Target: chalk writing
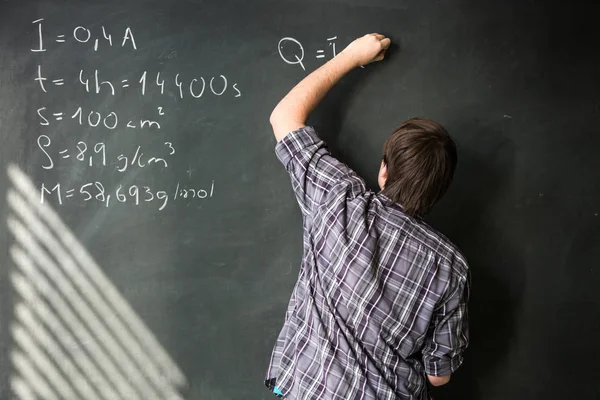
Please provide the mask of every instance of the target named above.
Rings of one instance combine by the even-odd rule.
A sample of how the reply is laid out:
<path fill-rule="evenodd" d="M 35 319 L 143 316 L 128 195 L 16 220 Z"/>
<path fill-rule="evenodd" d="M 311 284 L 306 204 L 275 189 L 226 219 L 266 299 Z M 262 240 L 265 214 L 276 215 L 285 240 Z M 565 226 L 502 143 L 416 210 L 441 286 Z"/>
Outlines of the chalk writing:
<path fill-rule="evenodd" d="M 44 48 L 43 39 L 42 28 L 42 24 L 41 22 L 45 19 L 41 18 L 31 22 L 34 24 L 38 24 L 38 31 L 37 29 L 38 38 L 37 36 L 38 42 L 38 47 L 39 48 L 31 49 L 32 52 L 44 52 L 47 50 Z"/>
<path fill-rule="evenodd" d="M 93 43 L 93 47 L 94 51 L 98 51 L 99 45 L 101 40 L 106 42 L 111 48 L 113 45 L 112 34 L 108 33 L 104 26 L 100 27 L 102 33 L 96 32 L 93 35 L 92 31 L 84 26 L 76 26 L 73 30 L 69 38 L 79 43 Z M 35 48 L 31 49 L 32 52 L 44 52 L 47 50 L 44 46 L 44 38 L 42 24 L 43 18 L 32 21 L 32 24 L 37 25 L 36 35 L 37 45 Z M 132 50 L 137 50 L 137 44 L 132 29 L 129 27 L 125 27 L 120 47 L 129 47 Z M 56 36 L 55 43 L 63 44 L 67 42 L 66 34 L 60 34 Z"/>
<path fill-rule="evenodd" d="M 278 51 L 281 58 L 284 62 L 290 65 L 299 65 L 306 72 L 306 67 L 304 63 L 305 54 L 305 50 L 300 41 L 292 37 L 283 37 L 277 44 Z M 331 59 L 337 55 L 336 41 L 339 37 L 334 36 L 326 38 L 327 46 L 330 51 L 327 51 L 322 48 L 315 50 L 315 58 L 324 60 L 328 58 Z"/>
<path fill-rule="evenodd" d="M 189 96 L 195 99 L 201 98 L 205 93 L 217 96 L 222 96 L 227 92 L 231 94 L 234 98 L 241 97 L 242 93 L 237 82 L 231 84 L 225 75 L 214 76 L 205 78 L 201 76 L 185 79 L 178 73 L 174 77 L 170 77 L 168 83 L 174 85 L 181 99 Z M 81 69 L 78 74 L 77 79 L 79 83 L 87 93 L 116 95 L 118 89 L 126 89 L 131 87 L 130 79 L 117 79 L 115 83 L 112 81 L 100 76 L 100 71 L 96 69 L 91 72 Z M 45 83 L 49 78 L 45 77 L 42 72 L 42 66 L 38 64 L 36 76 L 34 79 L 44 93 L 48 92 Z M 145 96 L 148 91 L 148 72 L 144 71 L 140 76 L 139 80 L 135 79 L 139 86 L 142 95 Z M 166 82 L 159 71 L 151 83 L 159 89 L 161 95 L 164 95 Z M 63 86 L 65 83 L 65 78 L 51 79 L 52 84 L 56 86 Z"/>
<path fill-rule="evenodd" d="M 294 65 L 299 64 L 303 70 L 307 70 L 302 62 L 304 58 L 305 52 L 304 54 L 304 49 L 300 42 L 295 39 L 291 37 L 284 37 L 279 41 L 278 46 L 278 51 L 280 56 L 286 64 Z M 289 59 L 283 54 L 284 50 L 284 46 L 290 42 L 297 46 L 292 53 L 292 60 Z"/>
<path fill-rule="evenodd" d="M 333 36 L 335 37 L 327 38 L 328 44 L 332 49 L 332 57 L 336 57 L 336 52 L 335 41 L 337 38 L 337 36 Z M 316 51 L 317 55 L 316 54 L 316 58 L 324 58 L 326 57 L 325 52 L 326 51 L 321 49 Z"/>
<path fill-rule="evenodd" d="M 60 182 L 53 185 L 40 184 L 40 202 L 44 203 L 52 198 L 58 205 L 64 205 L 69 199 L 74 197 L 79 198 L 82 202 L 96 201 L 102 204 L 106 207 L 117 204 L 127 203 L 135 206 L 139 206 L 145 203 L 156 203 L 160 212 L 169 204 L 169 200 L 186 199 L 198 201 L 213 198 L 215 189 L 215 181 L 213 180 L 209 186 L 205 188 L 190 188 L 178 182 L 172 196 L 165 190 L 154 190 L 150 186 L 142 185 L 124 185 L 120 184 L 109 190 L 101 181 L 88 182 L 74 188 L 65 188 Z"/>
<path fill-rule="evenodd" d="M 161 171 L 168 167 L 168 159 L 176 153 L 175 149 L 172 142 L 164 142 L 163 150 L 158 154 L 145 155 L 145 151 L 140 144 L 136 148 L 131 154 L 121 153 L 117 156 L 107 155 L 106 144 L 103 142 L 98 142 L 93 144 L 89 144 L 84 141 L 78 141 L 73 148 L 55 149 L 51 148 L 52 142 L 49 136 L 45 135 L 40 135 L 37 140 L 38 147 L 45 156 L 45 160 L 41 165 L 43 169 L 49 170 L 54 168 L 55 164 L 55 158 L 66 159 L 71 159 L 75 161 L 84 162 L 90 166 L 102 166 L 113 165 L 118 172 L 124 172 L 130 167 L 136 166 L 140 168 L 144 168 L 154 165 L 161 167 Z"/>
<path fill-rule="evenodd" d="M 173 199 L 177 199 L 178 197 L 186 199 L 189 197 L 192 198 L 196 198 L 203 199 L 209 197 L 213 197 L 214 191 L 214 182 L 213 180 L 210 189 L 206 190 L 205 189 L 189 188 L 187 186 L 181 187 L 181 185 L 178 181 L 173 197 Z"/>
<path fill-rule="evenodd" d="M 305 50 L 301 43 L 297 39 L 290 37 L 283 37 L 277 44 L 279 54 L 283 61 L 291 65 L 300 65 L 301 68 L 306 71 L 306 68 L 303 62 L 305 55 Z M 334 36 L 326 39 L 331 50 L 331 58 L 336 57 L 336 44 L 337 36 Z M 326 59 L 326 52 L 322 49 L 317 49 L 315 59 Z"/>
<path fill-rule="evenodd" d="M 174 84 L 181 100 L 186 97 L 197 99 L 202 97 L 205 92 L 220 97 L 226 93 L 231 93 L 233 97 L 241 97 L 242 93 L 237 82 L 230 83 L 225 75 L 206 77 L 193 77 L 185 78 L 178 73 L 169 78 L 169 84 Z M 118 88 L 127 89 L 132 85 L 129 79 L 120 78 L 113 81 L 101 76 L 101 72 L 96 69 L 91 72 L 80 69 L 78 76 L 78 80 L 87 93 L 93 93 L 97 94 L 108 93 L 115 97 Z M 65 34 L 57 35 L 55 42 L 61 44 L 66 43 L 68 39 L 72 39 L 76 43 L 88 44 L 93 42 L 94 51 L 98 51 L 99 43 L 104 43 L 110 47 L 114 44 L 118 46 L 118 41 L 113 42 L 113 35 L 103 26 L 93 31 L 84 26 L 75 26 L 69 37 Z M 44 44 L 43 25 L 44 17 L 32 22 L 37 26 L 36 33 L 37 44 L 30 51 L 35 52 L 43 52 L 48 51 Z M 130 27 L 125 27 L 120 47 L 127 47 L 134 51 L 138 49 L 133 32 Z M 49 79 L 42 74 L 42 66 L 38 65 L 35 80 L 43 92 L 47 93 L 46 81 Z M 143 71 L 138 81 L 143 96 L 147 91 L 147 71 Z M 156 75 L 156 86 L 160 88 L 160 95 L 165 93 L 165 80 L 158 71 Z M 56 86 L 63 86 L 69 77 L 52 77 L 51 82 Z"/>
<path fill-rule="evenodd" d="M 160 94 L 163 95 L 165 91 L 165 84 L 173 84 L 181 100 L 189 96 L 195 99 L 201 98 L 205 93 L 220 97 L 226 93 L 230 93 L 234 98 L 241 97 L 242 93 L 238 86 L 238 82 L 230 85 L 228 80 L 225 75 L 214 76 L 205 78 L 201 76 L 185 79 L 178 72 L 174 77 L 170 77 L 167 82 L 160 72 L 156 73 L 156 78 L 151 78 L 149 83 L 149 76 L 148 71 L 144 71 L 141 75 L 139 81 L 141 93 L 144 97 L 148 91 L 150 86 L 155 86 L 160 90 Z"/>
<path fill-rule="evenodd" d="M 68 139 L 67 144 L 62 140 L 56 140 L 53 128 L 37 137 L 38 150 L 41 154 L 40 167 L 44 170 L 56 170 L 73 164 L 86 168 L 97 168 L 98 173 L 111 175 L 109 179 L 99 178 L 85 182 L 75 182 L 71 179 L 64 182 L 43 182 L 40 186 L 40 203 L 51 201 L 61 206 L 77 202 L 99 204 L 106 207 L 122 204 L 141 207 L 145 204 L 152 205 L 160 211 L 173 202 L 207 201 L 215 196 L 215 180 L 210 181 L 206 186 L 187 181 L 191 179 L 191 166 L 186 174 L 186 182 L 163 188 L 152 179 L 152 185 L 141 184 L 139 180 L 148 178 L 136 173 L 142 169 L 153 175 L 174 167 L 172 163 L 178 155 L 176 145 L 166 137 L 157 141 L 156 135 L 161 135 L 165 118 L 170 109 L 156 103 L 155 115 L 128 115 L 120 110 L 104 106 L 87 106 L 76 104 L 65 108 L 55 104 L 40 104 L 36 111 L 40 126 L 44 127 L 70 125 L 79 128 L 90 128 L 106 132 L 107 137 L 93 139 L 83 138 Z M 168 96 L 175 100 L 222 99 L 242 97 L 242 92 L 238 83 L 229 76 L 217 72 L 208 76 L 196 76 L 179 73 L 168 74 L 160 71 L 129 71 L 127 76 L 114 76 L 112 70 L 103 70 L 86 65 L 75 73 L 61 74 L 52 69 L 45 70 L 44 65 L 36 63 L 34 80 L 36 89 L 44 93 L 61 90 L 65 85 L 74 85 L 86 96 L 100 96 L 108 98 L 130 95 L 145 99 L 144 103 Z M 69 42 L 71 46 L 87 45 L 86 52 L 92 47 L 95 52 L 111 48 L 123 48 L 128 51 L 138 51 L 138 44 L 132 27 L 124 26 L 119 30 L 110 32 L 103 26 L 73 25 L 49 40 L 45 35 L 46 20 L 40 18 L 33 21 L 35 28 L 35 42 L 29 50 L 36 53 L 51 51 Z M 116 146 L 113 135 L 130 130 L 155 133 L 150 143 L 129 141 L 127 146 Z M 294 62 L 302 64 L 304 52 L 300 43 L 289 37 L 285 42 L 294 43 L 301 52 L 300 57 L 291 58 Z M 115 183 L 112 174 L 124 174 L 127 184 Z M 105 104 L 119 104 L 113 101 Z"/>
<path fill-rule="evenodd" d="M 109 130 L 114 130 L 119 127 L 120 122 L 118 114 L 113 111 L 103 113 L 93 110 L 84 110 L 83 107 L 78 107 L 69 117 L 81 126 L 88 126 L 94 128 L 103 127 Z M 160 130 L 161 128 L 159 121 L 152 119 L 138 118 L 140 119 L 129 119 L 125 128 L 136 129 L 148 129 Z M 62 121 L 67 114 L 63 112 L 55 112 L 49 113 L 46 107 L 42 107 L 37 110 L 40 125 L 45 126 L 50 126 L 51 120 L 58 121 Z M 159 117 L 165 115 L 163 107 L 157 107 Z"/>

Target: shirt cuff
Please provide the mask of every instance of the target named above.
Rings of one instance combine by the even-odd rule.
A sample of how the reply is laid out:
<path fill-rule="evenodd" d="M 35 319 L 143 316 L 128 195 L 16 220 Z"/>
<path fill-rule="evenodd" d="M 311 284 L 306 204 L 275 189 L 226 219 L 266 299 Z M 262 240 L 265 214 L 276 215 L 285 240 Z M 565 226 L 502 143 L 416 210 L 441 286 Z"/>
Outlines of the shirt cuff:
<path fill-rule="evenodd" d="M 297 153 L 303 150 L 307 147 L 315 144 L 321 141 L 314 128 L 310 126 L 305 126 L 289 133 L 280 141 L 276 144 L 275 149 L 276 154 L 281 163 L 287 168 L 288 164 Z"/>
<path fill-rule="evenodd" d="M 424 368 L 427 375 L 436 376 L 447 376 L 452 374 L 459 368 L 463 361 L 463 354 L 459 354 L 451 358 L 447 357 L 441 358 L 433 357 L 429 359 L 424 359 Z"/>

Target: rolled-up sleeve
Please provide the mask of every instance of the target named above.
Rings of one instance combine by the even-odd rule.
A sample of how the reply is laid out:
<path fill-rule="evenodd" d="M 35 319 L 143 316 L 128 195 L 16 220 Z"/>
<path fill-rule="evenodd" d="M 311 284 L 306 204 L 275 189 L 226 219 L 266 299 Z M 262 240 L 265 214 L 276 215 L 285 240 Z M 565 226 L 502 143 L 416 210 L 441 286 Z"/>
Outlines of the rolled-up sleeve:
<path fill-rule="evenodd" d="M 433 376 L 447 376 L 455 372 L 463 362 L 463 353 L 469 342 L 468 313 L 469 283 L 469 277 L 454 280 L 449 288 L 450 295 L 438 307 L 434 313 L 422 353 L 425 370 L 426 374 Z"/>
<path fill-rule="evenodd" d="M 331 155 L 324 141 L 320 139 L 313 127 L 305 126 L 286 135 L 276 146 L 275 150 L 278 158 L 290 175 L 294 192 L 303 214 L 308 215 L 320 205 L 336 194 L 342 193 L 347 197 L 354 197 L 365 192 L 366 186 L 363 179 L 358 176 L 354 171 Z"/>

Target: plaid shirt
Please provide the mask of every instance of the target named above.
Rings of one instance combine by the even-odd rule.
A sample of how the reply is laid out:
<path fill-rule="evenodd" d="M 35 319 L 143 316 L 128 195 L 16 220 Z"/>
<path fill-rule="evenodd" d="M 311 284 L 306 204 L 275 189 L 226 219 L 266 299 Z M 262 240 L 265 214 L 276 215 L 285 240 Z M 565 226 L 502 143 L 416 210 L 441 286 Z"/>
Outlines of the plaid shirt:
<path fill-rule="evenodd" d="M 401 207 L 382 194 L 369 191 L 364 182 L 355 172 L 331 156 L 325 144 L 311 127 L 304 127 L 287 135 L 276 147 L 277 156 L 290 174 L 294 191 L 303 215 L 304 233 L 304 252 L 298 279 L 291 297 L 284 324 L 272 353 L 265 383 L 271 390 L 276 385 L 288 400 L 359 399 L 428 399 L 426 374 L 437 376 L 449 375 L 459 367 L 468 343 L 467 304 L 469 293 L 469 275 L 467 263 L 456 247 L 418 218 L 412 218 L 403 213 Z"/>

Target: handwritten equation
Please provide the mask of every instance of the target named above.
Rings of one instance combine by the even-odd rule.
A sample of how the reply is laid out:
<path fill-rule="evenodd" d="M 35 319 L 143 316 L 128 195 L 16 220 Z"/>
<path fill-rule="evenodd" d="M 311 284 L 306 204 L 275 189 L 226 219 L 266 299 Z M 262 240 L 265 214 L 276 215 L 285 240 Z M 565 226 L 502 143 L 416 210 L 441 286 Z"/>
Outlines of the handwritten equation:
<path fill-rule="evenodd" d="M 284 37 L 278 41 L 277 45 L 279 56 L 286 64 L 293 65 L 299 65 L 306 72 L 306 67 L 304 63 L 305 57 L 308 57 L 303 46 L 300 41 L 292 37 Z M 337 55 L 337 36 L 333 36 L 325 39 L 324 45 L 314 50 L 314 58 L 326 61 L 333 58 Z M 361 68 L 365 68 L 362 65 Z"/>
<path fill-rule="evenodd" d="M 110 190 L 106 189 L 105 184 L 99 181 L 89 182 L 73 187 L 65 188 L 60 182 L 53 185 L 40 184 L 40 202 L 43 203 L 51 196 L 60 205 L 64 204 L 72 198 L 78 198 L 84 202 L 96 201 L 102 204 L 106 207 L 117 204 L 129 204 L 137 206 L 146 203 L 158 204 L 158 210 L 161 211 L 169 204 L 169 200 L 174 201 L 184 199 L 196 199 L 199 201 L 203 199 L 208 199 L 213 197 L 215 188 L 215 181 L 213 180 L 208 188 L 190 188 L 183 186 L 178 182 L 172 193 L 165 190 L 153 190 L 150 186 L 140 185 L 119 185 L 115 188 Z"/>
<path fill-rule="evenodd" d="M 113 157 L 107 154 L 106 145 L 103 141 L 88 145 L 85 141 L 78 141 L 72 148 L 54 149 L 50 137 L 46 135 L 39 135 L 37 142 L 38 146 L 46 158 L 46 162 L 41 165 L 42 168 L 48 170 L 53 169 L 55 165 L 55 159 L 70 159 L 76 162 L 83 162 L 91 167 L 95 165 L 100 166 L 114 165 L 117 172 L 125 172 L 130 167 L 146 168 L 153 165 L 157 165 L 163 169 L 168 167 L 167 159 L 177 153 L 171 142 L 165 142 L 163 154 L 157 155 L 145 155 L 142 145 L 138 145 L 132 154 L 121 153 L 117 156 Z"/>
<path fill-rule="evenodd" d="M 300 42 L 294 38 L 290 37 L 284 37 L 277 44 L 279 54 L 283 61 L 291 65 L 299 65 L 303 70 L 307 70 L 303 62 L 305 56 L 305 52 L 304 48 Z M 331 59 L 337 55 L 336 50 L 336 45 L 337 35 L 326 39 L 329 54 Z M 321 48 L 316 50 L 315 59 L 322 59 L 326 58 L 326 50 Z"/>
<path fill-rule="evenodd" d="M 94 128 L 103 127 L 109 130 L 113 130 L 119 127 L 120 122 L 124 122 L 122 118 L 120 120 L 117 113 L 113 111 L 103 113 L 93 110 L 88 111 L 79 106 L 73 113 L 59 112 L 51 112 L 46 107 L 42 107 L 37 110 L 40 125 L 45 126 L 51 125 L 51 122 L 57 122 L 61 121 L 66 117 L 71 119 L 80 126 L 84 126 Z M 125 127 L 129 129 L 148 129 L 152 128 L 156 130 L 161 130 L 161 125 L 158 119 L 150 119 L 141 118 L 137 119 L 124 119 L 128 121 Z M 157 107 L 157 117 L 165 115 L 163 107 Z"/>
<path fill-rule="evenodd" d="M 80 43 L 89 43 L 92 39 L 94 51 L 98 51 L 100 40 L 106 41 L 111 48 L 113 45 L 113 35 L 107 32 L 104 26 L 101 26 L 101 34 L 92 36 L 92 32 L 84 26 L 76 26 L 71 33 L 70 31 L 68 38 Z M 30 51 L 34 52 L 43 52 L 47 51 L 44 42 L 43 25 L 44 17 L 31 22 L 35 25 L 37 25 L 37 46 Z M 120 47 L 131 46 L 132 50 L 137 50 L 135 39 L 131 28 L 127 27 L 125 28 Z M 62 44 L 67 42 L 67 34 L 58 34 L 54 41 L 57 43 Z"/>
<path fill-rule="evenodd" d="M 41 155 L 40 169 L 48 170 L 71 165 L 81 168 L 98 168 L 101 174 L 135 174 L 135 181 L 140 170 L 150 174 L 159 174 L 172 169 L 179 154 L 175 140 L 167 138 L 164 125 L 168 123 L 167 115 L 172 111 L 162 103 L 166 97 L 176 100 L 243 98 L 239 83 L 222 73 L 192 76 L 176 72 L 168 73 L 150 68 L 128 72 L 126 76 L 119 76 L 114 71 L 90 66 L 79 67 L 77 72 L 62 73 L 55 69 L 46 69 L 42 62 L 33 64 L 36 72 L 32 78 L 39 93 L 58 93 L 66 87 L 78 89 L 82 97 L 101 97 L 105 99 L 128 97 L 144 102 L 155 101 L 155 112 L 111 109 L 110 105 L 98 109 L 75 102 L 74 106 L 62 106 L 56 103 L 39 105 L 35 108 L 40 129 L 36 144 Z M 134 181 L 125 186 L 106 188 L 105 183 L 115 181 L 104 177 L 90 182 L 65 186 L 58 181 L 52 184 L 42 183 L 40 187 L 40 202 L 52 199 L 61 205 L 76 199 L 85 202 L 97 201 L 107 206 L 124 203 L 138 205 L 146 203 L 158 204 L 158 210 L 163 210 L 168 203 L 180 199 L 211 199 L 215 194 L 215 181 L 208 188 L 192 189 L 178 182 L 174 190 L 152 188 Z M 65 46 L 81 47 L 85 51 L 103 52 L 113 48 L 120 52 L 137 52 L 144 47 L 129 25 L 111 31 L 102 25 L 85 26 L 75 25 L 48 36 L 48 21 L 40 18 L 33 21 L 34 33 L 29 51 L 35 54 L 51 52 Z M 309 59 L 325 62 L 338 54 L 338 36 L 331 35 L 318 44 L 306 47 L 296 38 L 289 36 L 281 38 L 277 44 L 279 57 L 287 65 L 297 66 L 306 72 Z M 143 133 L 153 136 L 152 146 L 134 140 L 130 149 L 107 147 L 113 136 L 124 132 Z M 93 140 L 75 137 L 67 144 L 52 137 L 57 129 L 67 129 L 78 128 L 86 132 L 93 131 L 105 132 L 103 137 Z M 186 177 L 191 179 L 191 166 Z"/>
<path fill-rule="evenodd" d="M 214 76 L 206 79 L 202 76 L 184 80 L 177 74 L 166 81 L 159 71 L 154 75 L 149 76 L 148 71 L 144 71 L 140 74 L 140 78 L 132 81 L 128 79 L 118 79 L 114 81 L 103 79 L 97 69 L 90 73 L 81 68 L 77 77 L 70 80 L 80 84 L 86 93 L 117 95 L 117 89 L 128 89 L 133 85 L 137 85 L 142 96 L 145 96 L 151 86 L 156 88 L 156 93 L 165 94 L 165 85 L 174 85 L 178 94 L 181 99 L 188 96 L 195 99 L 200 99 L 206 92 L 206 95 L 221 96 L 227 93 L 232 93 L 234 98 L 243 96 L 236 83 L 231 84 L 225 75 Z M 65 85 L 65 78 L 52 79 L 45 76 L 42 72 L 42 66 L 38 64 L 37 71 L 37 75 L 34 79 L 44 93 L 48 92 L 47 88 L 50 84 L 56 86 L 61 86 Z"/>
<path fill-rule="evenodd" d="M 194 187 L 193 183 L 178 182 L 174 188 L 168 189 L 141 184 L 137 172 L 143 170 L 153 175 L 172 169 L 171 163 L 179 156 L 176 142 L 166 137 L 159 139 L 166 120 L 167 108 L 162 104 L 155 104 L 156 111 L 148 116 L 133 110 L 126 113 L 106 106 L 99 110 L 79 105 L 63 107 L 59 104 L 40 104 L 36 110 L 40 131 L 37 140 L 37 149 L 42 157 L 39 165 L 44 171 L 71 165 L 86 168 L 98 168 L 102 177 L 83 183 L 44 182 L 40 184 L 40 202 L 52 201 L 60 206 L 76 201 L 85 203 L 94 202 L 108 207 L 121 204 L 127 204 L 137 206 L 154 204 L 160 212 L 172 202 L 180 200 L 193 201 L 209 200 L 215 196 L 215 180 L 205 187 Z M 33 80 L 39 93 L 59 92 L 64 87 L 80 87 L 81 97 L 100 96 L 107 98 L 129 96 L 139 100 L 145 98 L 161 101 L 163 95 L 173 98 L 197 100 L 203 98 L 238 98 L 243 95 L 237 82 L 233 82 L 223 74 L 212 76 L 185 76 L 179 73 L 168 75 L 159 71 L 144 70 L 137 72 L 128 72 L 127 76 L 110 76 L 98 67 L 82 68 L 75 74 L 47 74 L 42 63 L 37 64 Z M 47 36 L 47 22 L 43 17 L 33 21 L 35 28 L 34 44 L 28 49 L 34 53 L 50 52 L 68 44 L 97 52 L 113 47 L 136 53 L 142 44 L 138 42 L 131 27 L 125 26 L 119 31 L 110 32 L 103 26 L 86 27 L 81 25 L 69 28 L 57 35 Z M 95 140 L 75 138 L 67 141 L 53 139 L 54 130 L 42 131 L 51 127 L 69 129 L 73 127 L 103 131 L 108 135 Z M 114 143 L 113 135 L 128 131 L 153 133 L 153 138 L 150 145 L 143 141 L 133 141 L 128 151 L 122 145 L 109 147 L 106 143 Z M 135 173 L 124 179 L 128 184 L 109 187 L 108 182 L 115 182 L 112 177 L 104 179 L 104 174 L 128 174 Z M 191 179 L 191 166 L 185 179 Z"/>

